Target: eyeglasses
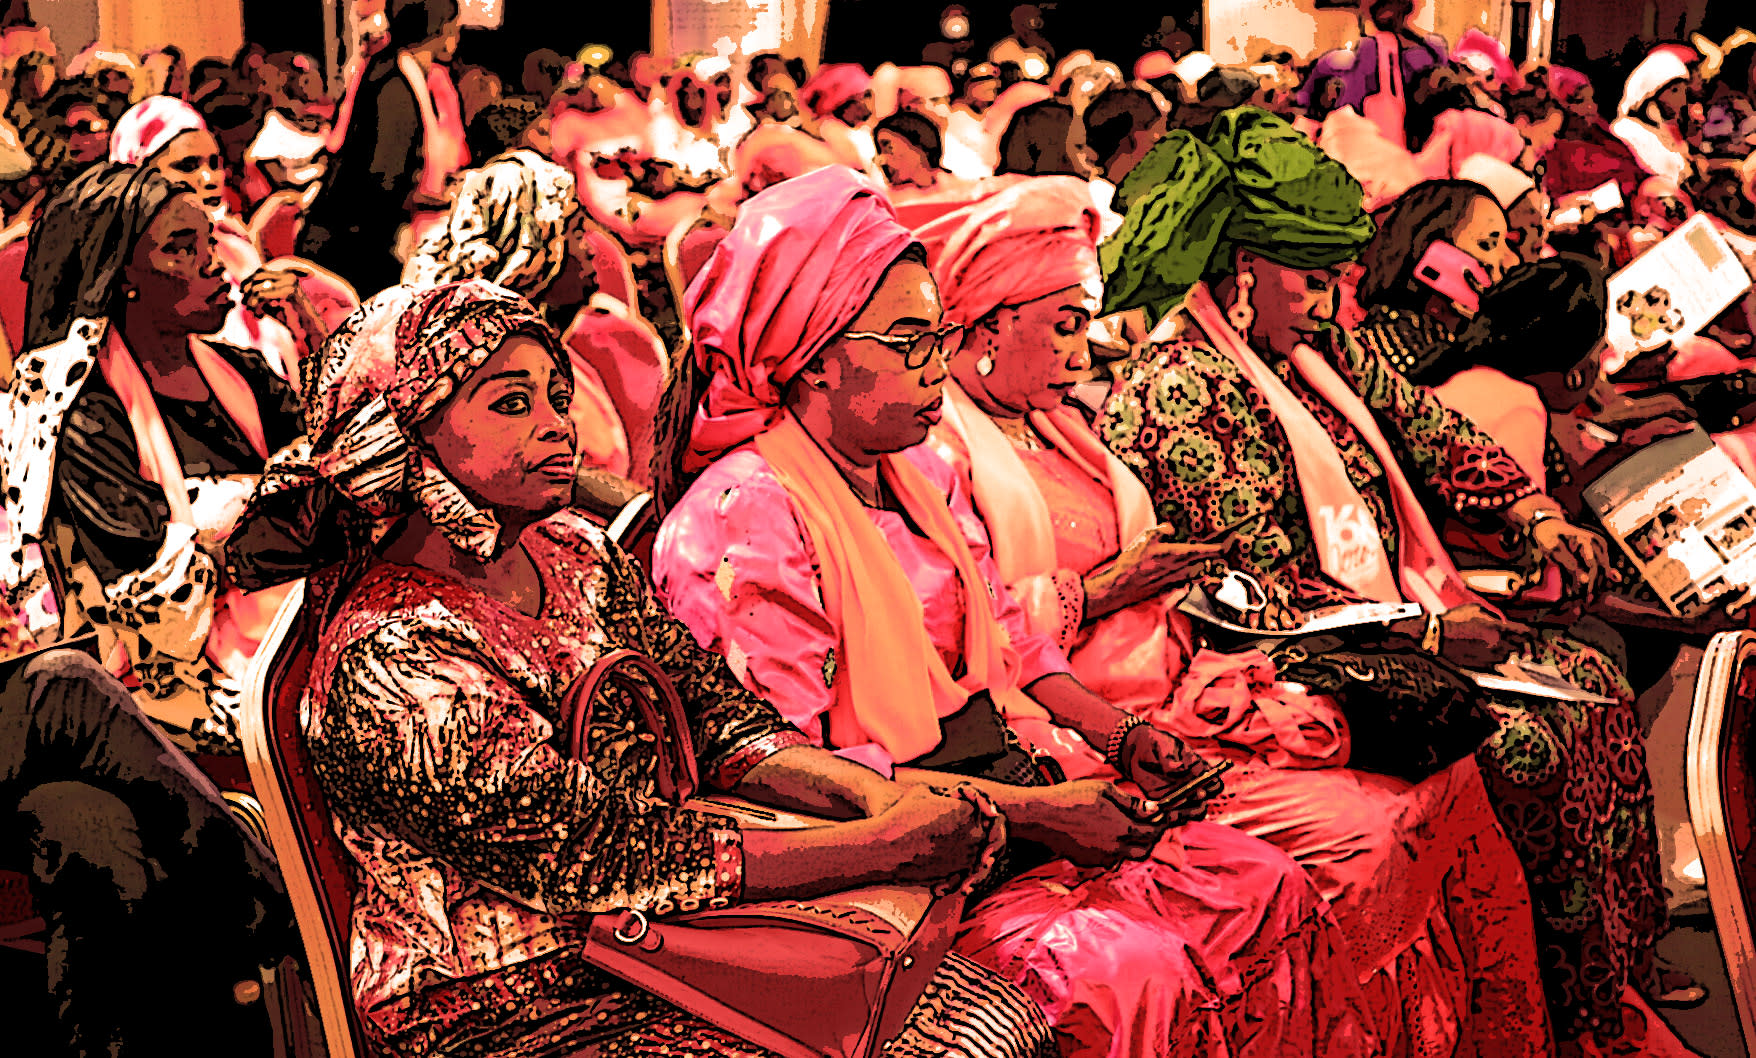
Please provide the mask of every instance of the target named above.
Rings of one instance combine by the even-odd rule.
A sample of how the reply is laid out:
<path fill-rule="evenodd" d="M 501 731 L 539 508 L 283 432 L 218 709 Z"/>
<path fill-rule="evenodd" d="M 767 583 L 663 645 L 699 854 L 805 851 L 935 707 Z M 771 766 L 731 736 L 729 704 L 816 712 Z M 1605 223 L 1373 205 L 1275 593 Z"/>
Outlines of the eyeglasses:
<path fill-rule="evenodd" d="M 918 370 L 926 366 L 930 359 L 936 355 L 943 356 L 945 338 L 962 329 L 961 325 L 951 325 L 939 330 L 922 332 L 917 334 L 897 335 L 873 332 L 844 332 L 840 337 L 852 340 L 871 340 L 886 346 L 902 355 L 907 370 Z"/>

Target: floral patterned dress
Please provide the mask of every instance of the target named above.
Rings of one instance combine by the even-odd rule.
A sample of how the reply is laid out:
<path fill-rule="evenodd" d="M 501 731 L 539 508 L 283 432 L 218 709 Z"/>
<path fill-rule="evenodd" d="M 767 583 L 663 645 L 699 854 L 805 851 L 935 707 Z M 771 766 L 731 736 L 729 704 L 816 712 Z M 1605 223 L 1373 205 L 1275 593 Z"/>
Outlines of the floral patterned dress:
<path fill-rule="evenodd" d="M 1649 780 L 1629 687 L 1614 666 L 1594 649 L 1547 631 L 1537 659 L 1558 666 L 1576 685 L 1617 699 L 1608 706 L 1495 697 L 1486 702 L 1502 726 L 1476 753 L 1497 814 L 1518 852 L 1532 889 L 1545 986 L 1561 1038 L 1616 1034 L 1622 1022 L 1619 1004 L 1627 985 L 1644 986 L 1652 975 L 1654 943 L 1665 921 Z M 1230 360 L 1204 343 L 1187 340 L 1151 348 L 1112 400 L 1099 425 L 1107 445 L 1146 482 L 1158 515 L 1188 540 L 1210 538 L 1223 528 L 1255 516 L 1227 558 L 1232 566 L 1257 575 L 1273 598 L 1303 610 L 1357 599 L 1321 572 L 1288 440 L 1266 402 Z M 1330 359 L 1362 395 L 1387 435 L 1404 453 L 1404 469 L 1430 505 L 1479 526 L 1537 489 L 1510 456 L 1425 389 L 1409 382 L 1379 355 L 1338 337 Z M 1396 561 L 1396 522 L 1383 468 L 1355 429 L 1282 360 L 1272 366 L 1326 428 Z"/>
<path fill-rule="evenodd" d="M 606 651 L 626 646 L 649 654 L 675 681 L 686 704 L 704 780 L 726 790 L 772 753 L 806 741 L 774 709 L 742 688 L 720 659 L 702 650 L 652 597 L 638 568 L 582 518 L 565 512 L 525 533 L 524 544 L 542 575 L 542 611 L 534 618 L 429 570 L 380 564 L 355 585 L 320 639 L 304 706 L 305 735 L 359 880 L 352 926 L 352 992 L 368 1033 L 388 1052 L 530 1058 L 541 1055 L 763 1057 L 766 1053 L 588 965 L 579 955 L 588 914 L 629 907 L 657 915 L 737 902 L 743 893 L 743 840 L 730 821 L 667 803 L 656 793 L 653 741 L 630 704 L 612 698 L 591 716 L 589 760 L 569 760 L 556 742 L 565 736 L 565 692 Z M 1022 993 L 955 955 L 947 960 L 888 1055 L 1039 1058 L 1049 1040 L 1044 1016 Z"/>

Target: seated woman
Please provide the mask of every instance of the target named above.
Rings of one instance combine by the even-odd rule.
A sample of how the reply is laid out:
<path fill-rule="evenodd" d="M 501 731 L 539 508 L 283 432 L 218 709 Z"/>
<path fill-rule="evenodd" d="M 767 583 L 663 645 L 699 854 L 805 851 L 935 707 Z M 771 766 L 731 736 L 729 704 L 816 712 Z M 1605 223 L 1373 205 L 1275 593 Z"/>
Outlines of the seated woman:
<path fill-rule="evenodd" d="M 843 167 L 826 167 L 750 199 L 683 307 L 695 345 L 694 370 L 679 374 L 666 427 L 692 423 L 675 452 L 703 471 L 662 525 L 652 564 L 656 585 L 679 619 L 813 740 L 907 782 L 944 783 L 946 772 L 981 775 L 1017 836 L 1035 845 L 1009 850 L 1019 875 L 975 907 L 957 949 L 1022 984 L 1046 1009 L 1069 1056 L 1225 1053 L 1371 1054 L 1377 1042 L 1333 920 L 1306 876 L 1282 852 L 1232 829 L 1193 821 L 1199 799 L 1141 806 L 1113 785 L 1118 774 L 1161 798 L 1207 767 L 1170 735 L 1135 720 L 1078 684 L 1053 640 L 1031 632 L 989 557 L 985 533 L 947 467 L 920 444 L 939 417 L 943 370 L 938 296 L 913 235 L 899 224 L 880 187 Z M 1029 754 L 1012 748 L 1013 729 L 1084 746 L 1111 766 L 1103 778 L 1044 786 Z"/>
<path fill-rule="evenodd" d="M 1363 268 L 1354 296 L 1366 317 L 1351 333 L 1355 341 L 1405 375 L 1415 375 L 1451 344 L 1466 319 L 1462 310 L 1452 300 L 1417 281 L 1415 269 L 1433 244 L 1445 241 L 1468 254 L 1487 274 L 1490 286 L 1519 260 L 1509 239 L 1506 215 L 1487 187 L 1467 180 L 1435 180 L 1420 183 L 1401 195 L 1381 218 L 1377 232 L 1358 254 Z"/>
<path fill-rule="evenodd" d="M 0 577 L 33 634 L 70 638 L 94 627 L 107 657 L 126 663 L 143 708 L 183 748 L 236 753 L 235 712 L 244 671 L 279 604 L 280 594 L 245 595 L 218 581 L 209 554 L 225 539 L 269 456 L 304 433 L 296 395 L 257 351 L 201 339 L 219 329 L 230 306 L 229 287 L 214 251 L 211 222 L 200 201 L 150 168 L 99 165 L 46 206 L 32 236 L 27 321 L 30 351 L 15 364 L 4 450 L 6 540 L 0 554 Z"/>
<path fill-rule="evenodd" d="M 212 220 L 216 252 L 236 299 L 216 340 L 257 350 L 285 378 L 297 382 L 299 360 L 320 347 L 327 332 L 358 305 L 357 297 L 346 282 L 308 262 L 276 261 L 266 265 L 242 220 L 225 209 L 226 167 L 217 141 L 198 112 L 180 99 L 153 95 L 130 108 L 117 123 L 110 140 L 111 162 L 155 169 L 174 184 L 197 196 Z"/>
<path fill-rule="evenodd" d="M 1472 759 L 1413 787 L 1395 778 L 1347 769 L 1351 733 L 1332 702 L 1275 682 L 1273 665 L 1263 654 L 1198 651 L 1191 621 L 1176 609 L 1180 588 L 1225 542 L 1171 544 L 1172 528 L 1156 525 L 1146 489 L 1063 400 L 1090 360 L 1086 326 L 1102 288 L 1096 246 L 1100 220 L 1083 181 L 1041 177 L 920 229 L 949 323 L 963 327 L 934 444 L 960 474 L 992 536 L 995 560 L 1034 633 L 1054 636 L 1081 682 L 1129 712 L 1178 736 L 1204 755 L 1239 762 L 1207 816 L 1280 846 L 1303 865 L 1337 913 L 1391 1053 L 1545 1055 L 1551 1048 L 1526 891 L 1519 862 L 1496 822 Z M 1026 739 L 1053 754 L 1070 776 L 1085 776 L 1104 767 L 1088 746 L 1057 741 L 1048 725 L 1020 720 L 1014 725 Z"/>
<path fill-rule="evenodd" d="M 803 898 L 881 881 L 936 882 L 968 875 L 987 841 L 981 815 L 966 797 L 900 789 L 812 746 L 663 612 L 633 562 L 566 506 L 575 462 L 568 358 L 536 310 L 521 298 L 478 280 L 417 291 L 399 286 L 377 297 L 326 345 L 321 377 L 331 382 L 307 403 L 311 443 L 276 460 L 246 515 L 235 576 L 251 585 L 307 576 L 307 618 L 321 623 L 302 714 L 313 760 L 361 882 L 353 922 L 353 997 L 369 1037 L 390 1054 L 516 1056 L 562 1051 L 637 1056 L 688 1054 L 761 1058 L 763 1051 L 593 967 L 581 950 L 588 915 L 628 909 L 657 915 L 748 900 Z M 596 706 L 585 760 L 562 755 L 569 688 L 618 647 L 644 652 L 677 684 L 702 774 L 717 789 L 850 821 L 802 832 L 741 830 L 734 821 L 665 800 L 652 738 L 625 697 Z M 951 956 L 888 1054 L 1044 1058 L 1053 1051 L 1042 1015 L 1019 990 Z"/>
<path fill-rule="evenodd" d="M 536 302 L 569 349 L 575 375 L 575 428 L 584 461 L 618 476 L 644 476 L 651 457 L 650 424 L 655 414 L 665 356 L 655 334 L 637 322 L 588 305 L 595 284 L 584 225 L 570 173 L 529 150 L 506 153 L 465 174 L 447 220 L 432 231 L 404 267 L 404 284 L 426 286 L 480 277 Z"/>
<path fill-rule="evenodd" d="M 1477 524 L 1498 523 L 1518 536 L 1531 564 L 1552 564 L 1589 592 L 1609 561 L 1604 541 L 1573 526 L 1499 445 L 1332 326 L 1332 268 L 1358 252 L 1373 232 L 1354 181 L 1280 120 L 1245 107 L 1222 116 L 1204 141 L 1174 133 L 1135 171 L 1140 181 L 1122 189 L 1130 208 L 1123 232 L 1105 248 L 1106 312 L 1144 305 L 1156 321 L 1181 305 L 1192 324 L 1182 341 L 1154 346 L 1111 404 L 1099 428 L 1108 446 L 1143 480 L 1157 512 L 1187 539 L 1206 539 L 1249 520 L 1225 557 L 1260 580 L 1268 599 L 1257 620 L 1284 627 L 1306 612 L 1348 602 L 1418 603 L 1427 614 L 1377 632 L 1275 652 L 1299 681 L 1350 703 L 1368 693 L 1350 670 L 1383 679 L 1370 692 L 1379 701 L 1413 678 L 1419 702 L 1437 692 L 1435 655 L 1456 666 L 1492 668 L 1519 650 L 1560 668 L 1573 682 L 1609 701 L 1583 710 L 1576 703 L 1482 693 L 1458 680 L 1455 693 L 1479 704 L 1499 726 L 1475 753 L 1500 822 L 1519 853 L 1534 900 L 1551 1015 L 1559 1038 L 1574 1047 L 1583 1036 L 1615 1037 L 1623 1024 L 1622 996 L 1651 983 L 1654 942 L 1665 921 L 1644 753 L 1626 682 L 1602 655 L 1561 635 L 1508 623 L 1464 587 L 1422 505 L 1431 502 Z M 1466 725 L 1434 732 L 1449 743 L 1406 748 L 1456 758 L 1476 742 Z"/>
<path fill-rule="evenodd" d="M 911 196 L 934 192 L 944 185 L 961 183 L 942 166 L 943 141 L 939 128 L 925 116 L 905 109 L 880 120 L 874 130 L 874 138 L 878 151 L 877 160 L 885 175 L 893 201 L 905 200 Z"/>

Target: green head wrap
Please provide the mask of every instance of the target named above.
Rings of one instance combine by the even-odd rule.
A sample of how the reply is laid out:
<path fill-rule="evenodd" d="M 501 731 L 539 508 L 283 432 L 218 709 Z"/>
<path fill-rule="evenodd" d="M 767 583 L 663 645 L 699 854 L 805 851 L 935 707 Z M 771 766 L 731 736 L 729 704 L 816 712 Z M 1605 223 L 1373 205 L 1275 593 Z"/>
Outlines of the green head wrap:
<path fill-rule="evenodd" d="M 1203 141 L 1183 129 L 1174 131 L 1153 148 L 1117 189 L 1116 207 L 1127 211 L 1123 227 L 1099 248 L 1106 289 L 1104 314 L 1144 307 L 1153 324 L 1174 309 L 1195 282 L 1231 271 L 1234 250 L 1242 247 L 1289 268 L 1329 268 L 1355 257 L 1375 233 L 1363 206 L 1364 191 L 1347 170 L 1284 120 L 1256 107 L 1238 107 L 1218 115 Z"/>

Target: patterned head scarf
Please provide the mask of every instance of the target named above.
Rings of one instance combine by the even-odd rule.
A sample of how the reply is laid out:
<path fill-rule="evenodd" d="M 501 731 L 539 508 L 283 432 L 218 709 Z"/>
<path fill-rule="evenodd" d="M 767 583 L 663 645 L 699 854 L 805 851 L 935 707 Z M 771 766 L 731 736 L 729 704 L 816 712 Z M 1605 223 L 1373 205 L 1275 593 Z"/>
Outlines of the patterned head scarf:
<path fill-rule="evenodd" d="M 422 510 L 457 548 L 486 561 L 498 554 L 500 530 L 496 517 L 472 503 L 416 439 L 416 429 L 510 337 L 526 334 L 544 343 L 563 367 L 570 362 L 536 308 L 516 294 L 478 279 L 423 289 L 395 286 L 365 302 L 327 341 L 305 380 L 307 439 L 272 457 L 249 507 L 234 532 L 229 557 L 233 580 L 248 591 L 270 586 L 337 564 L 360 564 L 382 533 L 412 511 Z"/>
<path fill-rule="evenodd" d="M 147 97 L 128 109 L 114 126 L 109 146 L 109 161 L 126 165 L 140 165 L 154 156 L 173 139 L 188 131 L 208 131 L 207 123 L 194 108 L 184 101 L 170 96 L 156 95 Z"/>
<path fill-rule="evenodd" d="M 1334 266 L 1355 257 L 1374 235 L 1374 227 L 1363 207 L 1364 190 L 1345 168 L 1281 118 L 1255 107 L 1240 107 L 1219 114 L 1203 142 L 1185 130 L 1173 131 L 1153 149 L 1119 186 L 1115 204 L 1127 212 L 1123 227 L 1099 248 L 1106 289 L 1103 315 L 1143 307 L 1154 323 L 1173 310 L 1196 282 L 1231 271 L 1235 249 L 1244 248 L 1287 267 L 1310 269 Z"/>
<path fill-rule="evenodd" d="M 403 270 L 403 283 L 420 287 L 480 278 L 529 298 L 537 298 L 555 281 L 566 259 L 566 222 L 577 207 L 574 177 L 566 170 L 531 150 L 516 150 L 498 156 L 466 174 L 445 223 L 429 233 Z"/>
<path fill-rule="evenodd" d="M 686 469 L 700 469 L 773 425 L 780 418 L 784 387 L 811 358 L 856 318 L 889 268 L 916 240 L 899 222 L 885 192 L 870 179 L 844 166 L 830 166 L 791 180 L 754 196 L 740 207 L 737 223 L 687 290 L 682 309 L 698 367 L 708 378 L 705 396 L 695 418 Z"/>

